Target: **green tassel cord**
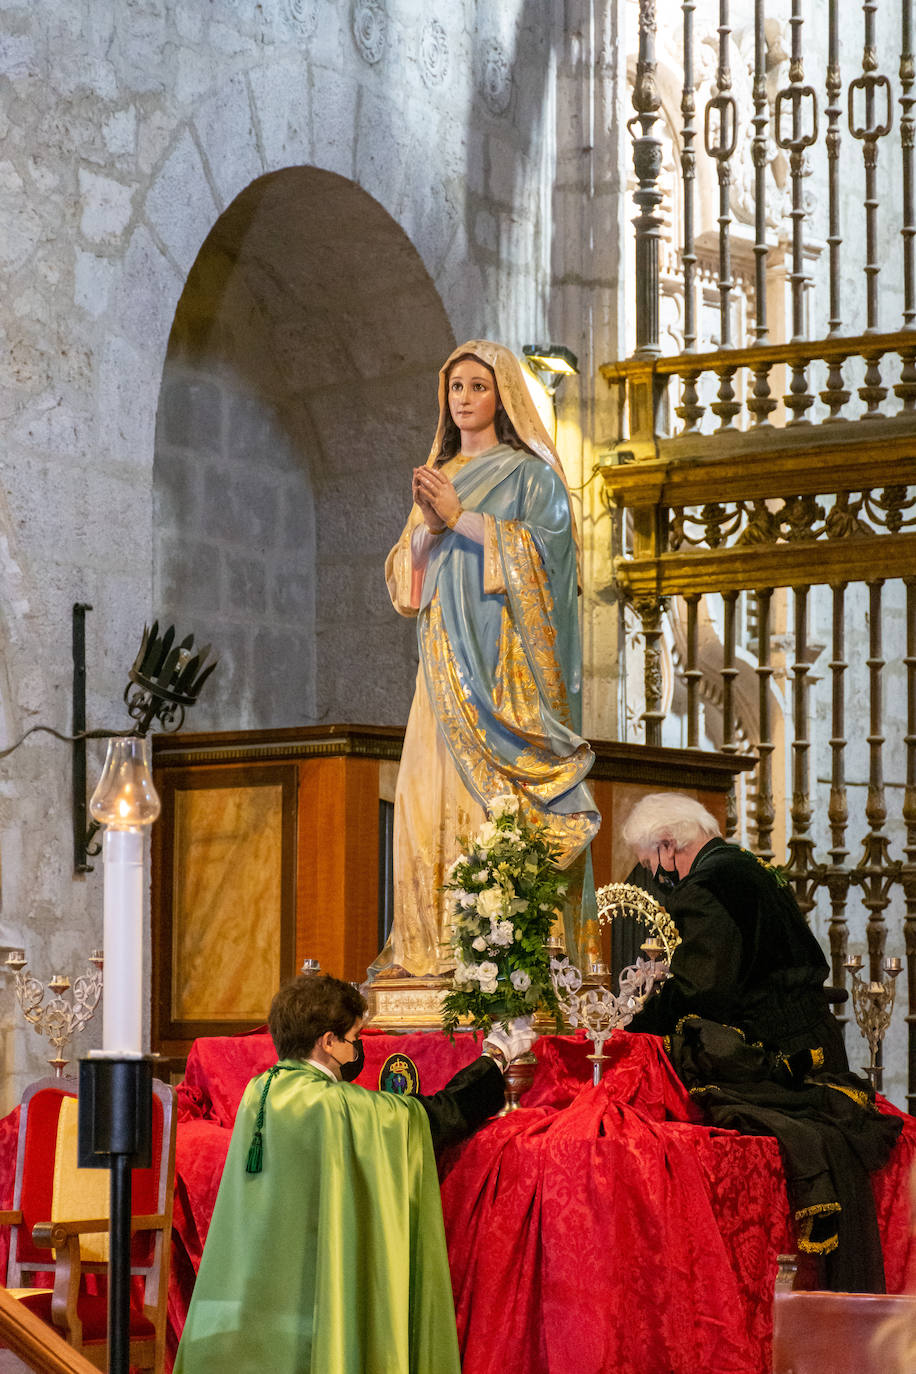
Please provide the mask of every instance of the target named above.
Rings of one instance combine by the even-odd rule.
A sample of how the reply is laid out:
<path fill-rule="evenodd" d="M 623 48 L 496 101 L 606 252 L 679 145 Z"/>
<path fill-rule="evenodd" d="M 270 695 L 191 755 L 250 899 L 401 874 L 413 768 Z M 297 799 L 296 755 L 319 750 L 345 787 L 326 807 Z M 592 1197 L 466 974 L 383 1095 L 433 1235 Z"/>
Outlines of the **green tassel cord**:
<path fill-rule="evenodd" d="M 246 1172 L 250 1174 L 257 1174 L 262 1171 L 263 1149 L 262 1132 L 256 1128 L 248 1153 L 246 1163 Z"/>
<path fill-rule="evenodd" d="M 296 1071 L 291 1065 L 276 1064 L 268 1071 L 267 1080 L 262 1091 L 253 1134 L 246 1161 L 246 1173 L 254 1175 L 262 1173 L 264 1148 L 263 1141 L 263 1133 L 267 1096 L 275 1077 L 282 1071 Z"/>

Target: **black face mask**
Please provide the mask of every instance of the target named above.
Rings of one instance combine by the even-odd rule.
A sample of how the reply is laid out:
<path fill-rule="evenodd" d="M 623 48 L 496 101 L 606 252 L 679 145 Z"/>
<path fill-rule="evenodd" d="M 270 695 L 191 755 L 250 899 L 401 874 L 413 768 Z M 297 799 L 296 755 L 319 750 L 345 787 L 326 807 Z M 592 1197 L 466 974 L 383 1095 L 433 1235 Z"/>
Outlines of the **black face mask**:
<path fill-rule="evenodd" d="M 674 869 L 666 869 L 661 863 L 660 858 L 658 865 L 655 871 L 654 878 L 656 883 L 663 888 L 672 889 L 680 882 L 680 876 L 676 867 L 676 860 Z"/>
<path fill-rule="evenodd" d="M 356 1052 L 355 1059 L 340 1066 L 341 1079 L 346 1082 L 351 1082 L 358 1078 L 364 1066 L 365 1060 L 365 1053 L 361 1037 L 351 1042 Z"/>

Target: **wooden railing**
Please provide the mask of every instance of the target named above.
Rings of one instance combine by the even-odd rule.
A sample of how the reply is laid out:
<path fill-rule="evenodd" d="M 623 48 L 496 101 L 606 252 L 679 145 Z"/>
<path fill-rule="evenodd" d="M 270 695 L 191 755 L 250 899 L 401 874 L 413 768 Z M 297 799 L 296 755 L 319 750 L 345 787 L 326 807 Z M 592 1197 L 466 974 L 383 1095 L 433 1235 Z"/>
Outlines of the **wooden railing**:
<path fill-rule="evenodd" d="M 96 1367 L 82 1355 L 69 1346 L 55 1330 L 13 1298 L 5 1288 L 0 1288 L 0 1345 L 10 1350 L 30 1369 L 42 1374 L 98 1374 Z"/>

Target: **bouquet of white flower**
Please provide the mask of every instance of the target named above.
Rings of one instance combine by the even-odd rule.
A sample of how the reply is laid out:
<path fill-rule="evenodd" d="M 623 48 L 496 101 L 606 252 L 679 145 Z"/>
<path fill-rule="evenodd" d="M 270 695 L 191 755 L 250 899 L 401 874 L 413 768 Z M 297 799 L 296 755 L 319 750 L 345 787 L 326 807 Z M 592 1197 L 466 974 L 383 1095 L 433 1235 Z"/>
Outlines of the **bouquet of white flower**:
<path fill-rule="evenodd" d="M 567 883 L 541 827 L 521 816 L 517 797 L 507 793 L 492 800 L 488 819 L 471 842 L 462 840 L 466 851 L 453 863 L 444 887 L 451 895 L 452 944 L 457 958 L 452 985 L 443 1002 L 443 1029 L 452 1035 L 462 1018 L 469 1015 L 474 1025 L 488 1033 L 494 1020 L 508 1020 L 531 1014 L 542 1007 L 558 1015 L 558 1003 L 550 978 L 550 954 L 547 947 L 550 930 L 567 890 Z"/>

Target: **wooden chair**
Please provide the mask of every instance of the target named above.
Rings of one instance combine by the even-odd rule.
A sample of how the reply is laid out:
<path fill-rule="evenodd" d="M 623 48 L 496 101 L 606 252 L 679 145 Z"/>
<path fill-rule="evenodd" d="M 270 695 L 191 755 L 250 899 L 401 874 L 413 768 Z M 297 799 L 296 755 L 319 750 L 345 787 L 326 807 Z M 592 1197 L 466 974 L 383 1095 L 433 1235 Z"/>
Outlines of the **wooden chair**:
<path fill-rule="evenodd" d="M 7 1280 L 8 1290 L 31 1311 L 55 1326 L 63 1337 L 98 1369 L 107 1368 L 107 1287 L 105 1278 L 86 1281 L 87 1275 L 107 1273 L 109 1209 L 109 1170 L 77 1168 L 77 1081 L 50 1077 L 30 1086 L 24 1095 L 20 1116 L 13 1210 L 0 1213 L 0 1223 L 12 1227 Z M 151 1168 L 133 1170 L 131 1273 L 140 1277 L 133 1281 L 131 1301 L 130 1365 L 161 1372 L 165 1353 L 166 1314 L 174 1183 L 175 1126 L 174 1089 L 153 1080 L 153 1147 Z M 40 1276 L 52 1276 L 53 1288 L 47 1285 Z"/>

